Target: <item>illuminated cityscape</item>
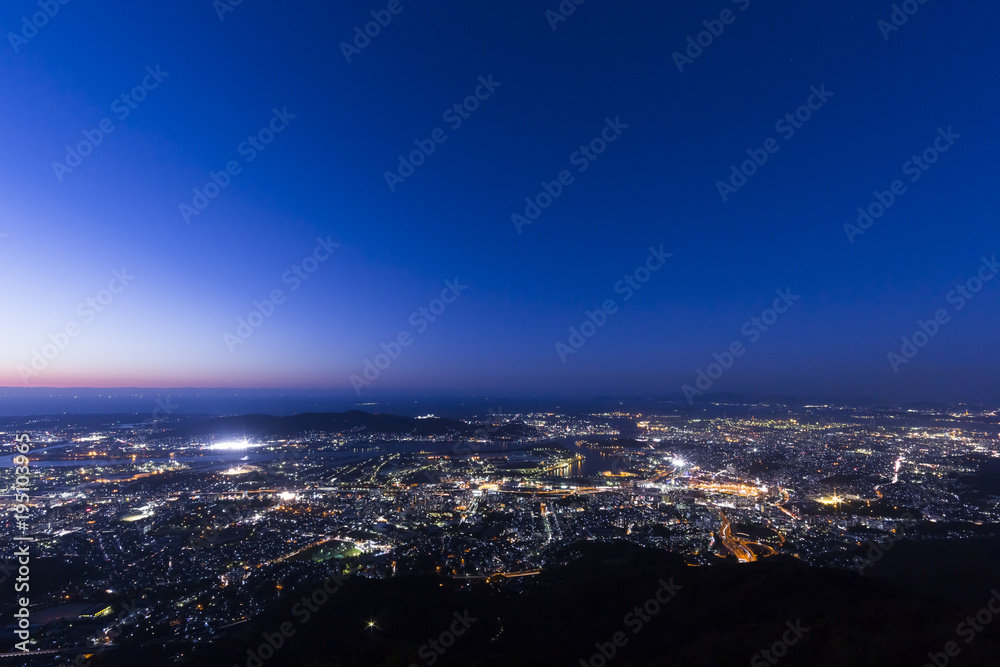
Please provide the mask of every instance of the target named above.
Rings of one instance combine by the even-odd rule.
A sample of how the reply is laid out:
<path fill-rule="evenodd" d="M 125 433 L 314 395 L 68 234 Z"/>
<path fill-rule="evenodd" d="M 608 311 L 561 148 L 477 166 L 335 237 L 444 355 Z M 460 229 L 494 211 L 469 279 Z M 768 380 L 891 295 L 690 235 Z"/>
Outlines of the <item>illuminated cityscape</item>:
<path fill-rule="evenodd" d="M 0 667 L 1000 667 L 1000 274 L 997 184 L 1000 2 L 886 0 L 882 2 L 337 0 L 333 2 L 7 0 L 0 4 L 0 543 Z"/>
<path fill-rule="evenodd" d="M 30 500 L 36 565 L 54 563 L 42 591 L 33 593 L 33 651 L 101 652 L 123 645 L 157 645 L 178 660 L 256 617 L 290 590 L 326 573 L 351 578 L 386 579 L 424 574 L 460 586 L 509 587 L 571 560 L 575 543 L 628 543 L 681 556 L 690 567 L 793 558 L 809 565 L 861 571 L 872 565 L 870 546 L 898 541 L 959 541 L 1000 535 L 1000 497 L 995 486 L 1000 465 L 996 410 L 880 410 L 831 406 L 713 405 L 696 417 L 674 407 L 655 414 L 620 411 L 573 415 L 550 412 L 474 415 L 466 419 L 393 418 L 391 434 L 363 413 L 308 415 L 315 423 L 370 424 L 276 436 L 261 432 L 235 438 L 225 434 L 234 420 L 176 417 L 133 424 L 91 416 L 88 429 L 71 417 L 8 419 L 6 438 L 23 431 L 32 435 L 36 481 Z M 7 539 L 13 537 L 14 521 L 6 522 Z M 6 494 L 7 511 L 17 502 Z"/>

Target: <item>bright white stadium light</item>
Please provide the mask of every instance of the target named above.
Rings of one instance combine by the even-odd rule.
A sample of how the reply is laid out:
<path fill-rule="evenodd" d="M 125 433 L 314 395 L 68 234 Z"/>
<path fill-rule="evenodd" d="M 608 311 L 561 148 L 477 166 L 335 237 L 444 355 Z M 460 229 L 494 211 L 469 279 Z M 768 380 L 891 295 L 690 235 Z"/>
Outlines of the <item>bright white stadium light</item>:
<path fill-rule="evenodd" d="M 229 441 L 213 444 L 208 446 L 207 449 L 216 450 L 237 450 L 261 446 L 254 444 L 249 444 L 244 440 L 242 441 Z"/>

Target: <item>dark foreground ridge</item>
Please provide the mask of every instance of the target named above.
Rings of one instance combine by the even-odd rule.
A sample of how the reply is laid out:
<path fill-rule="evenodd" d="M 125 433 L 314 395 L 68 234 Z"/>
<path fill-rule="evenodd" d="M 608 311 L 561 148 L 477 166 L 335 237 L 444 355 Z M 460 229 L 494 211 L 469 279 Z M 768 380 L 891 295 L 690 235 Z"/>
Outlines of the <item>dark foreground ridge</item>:
<path fill-rule="evenodd" d="M 330 594 L 316 596 L 322 581 L 303 582 L 255 620 L 232 629 L 212 645 L 186 653 L 199 666 L 407 667 L 412 665 L 482 667 L 535 667 L 597 665 L 667 667 L 799 665 L 813 667 L 920 667 L 953 640 L 961 651 L 948 665 L 1000 665 L 1000 622 L 986 626 L 967 643 L 955 627 L 978 609 L 955 606 L 848 572 L 806 567 L 792 558 L 705 567 L 689 567 L 682 557 L 623 543 L 603 544 L 584 542 L 567 546 L 558 556 L 569 564 L 545 569 L 541 574 L 473 584 L 431 576 L 403 577 L 386 580 L 335 577 L 326 584 Z M 122 649 L 95 663 L 115 667 L 140 664 L 150 667 L 169 664 L 181 645 L 173 641 L 167 645 Z"/>

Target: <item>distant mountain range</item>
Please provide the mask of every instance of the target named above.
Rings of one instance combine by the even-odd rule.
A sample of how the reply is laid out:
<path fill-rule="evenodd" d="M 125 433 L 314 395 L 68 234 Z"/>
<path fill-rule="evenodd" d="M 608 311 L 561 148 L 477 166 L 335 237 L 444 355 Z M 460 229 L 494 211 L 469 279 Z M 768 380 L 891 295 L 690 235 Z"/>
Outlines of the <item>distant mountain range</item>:
<path fill-rule="evenodd" d="M 181 427 L 161 434 L 160 438 L 174 437 L 211 436 L 243 438 L 264 436 L 289 437 L 310 433 L 428 437 L 463 437 L 480 436 L 503 440 L 538 437 L 539 431 L 518 421 L 497 426 L 436 417 L 416 418 L 387 414 L 375 414 L 354 410 L 346 412 L 306 413 L 287 416 L 259 414 L 217 418 Z"/>

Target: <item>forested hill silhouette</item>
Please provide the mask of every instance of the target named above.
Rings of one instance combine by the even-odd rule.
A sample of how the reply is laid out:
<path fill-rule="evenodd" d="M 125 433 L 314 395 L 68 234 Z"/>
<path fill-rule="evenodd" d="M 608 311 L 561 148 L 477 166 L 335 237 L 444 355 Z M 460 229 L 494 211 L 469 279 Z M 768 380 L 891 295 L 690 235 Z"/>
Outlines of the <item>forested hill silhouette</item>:
<path fill-rule="evenodd" d="M 249 652 L 259 648 L 264 636 L 290 621 L 295 631 L 263 665 L 396 667 L 412 665 L 479 667 L 575 667 L 585 663 L 619 631 L 627 641 L 606 664 L 627 667 L 720 667 L 773 664 L 761 655 L 796 627 L 807 630 L 780 658 L 782 667 L 910 667 L 927 663 L 927 653 L 941 651 L 947 642 L 955 639 L 955 625 L 976 609 L 956 606 L 895 588 L 853 572 L 808 567 L 793 558 L 764 560 L 756 563 L 690 567 L 681 556 L 625 543 L 576 542 L 553 554 L 553 560 L 566 559 L 568 564 L 547 568 L 538 576 L 513 578 L 499 583 L 472 582 L 427 574 L 386 579 L 349 577 L 305 623 L 297 622 L 293 605 L 316 590 L 317 581 L 302 584 L 260 616 L 187 655 L 199 666 L 257 665 Z M 1000 628 L 989 626 L 971 644 L 961 643 L 962 665 L 1000 665 Z M 476 619 L 440 654 L 427 646 L 453 625 L 457 615 Z M 666 582 L 679 590 L 642 623 L 633 611 L 652 599 Z M 142 647 L 144 667 L 164 665 L 179 646 Z M 109 665 L 132 665 L 130 648 L 108 654 Z"/>

